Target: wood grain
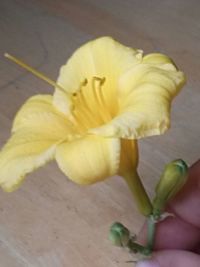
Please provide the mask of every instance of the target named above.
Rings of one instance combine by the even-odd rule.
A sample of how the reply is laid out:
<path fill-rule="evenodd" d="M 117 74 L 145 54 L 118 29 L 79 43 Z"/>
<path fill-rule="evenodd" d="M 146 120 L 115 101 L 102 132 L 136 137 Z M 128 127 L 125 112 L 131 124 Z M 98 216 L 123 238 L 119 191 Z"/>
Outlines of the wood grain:
<path fill-rule="evenodd" d="M 156 51 L 168 54 L 186 74 L 188 82 L 184 89 L 174 102 L 172 113 L 172 127 L 165 135 L 158 137 L 152 137 L 140 141 L 140 172 L 148 192 L 152 195 L 154 185 L 165 163 L 175 158 L 183 158 L 190 164 L 199 159 L 200 151 L 200 81 L 199 77 L 200 69 L 200 16 L 200 2 L 196 0 L 170 0 L 166 1 L 124 0 L 56 0 L 1 0 L 0 5 L 0 135 L 0 146 L 4 143 L 9 135 L 12 120 L 19 107 L 29 96 L 39 93 L 52 93 L 53 89 L 46 84 L 6 60 L 3 56 L 4 52 L 9 52 L 21 58 L 53 79 L 56 79 L 60 67 L 77 47 L 88 40 L 103 35 L 110 35 L 127 45 L 142 49 L 147 53 Z M 72 183 L 60 172 L 55 163 L 52 163 L 30 175 L 19 190 L 11 194 L 0 192 L 0 255 L 2 267 L 84 267 L 88 266 L 99 267 L 107 266 L 114 267 L 123 267 L 135 265 L 125 261 L 132 259 L 127 253 L 111 246 L 107 238 L 107 234 L 110 224 L 114 221 L 121 221 L 134 231 L 138 232 L 144 219 L 138 214 L 127 187 L 120 177 L 113 177 L 105 182 L 88 187 L 80 187 Z"/>

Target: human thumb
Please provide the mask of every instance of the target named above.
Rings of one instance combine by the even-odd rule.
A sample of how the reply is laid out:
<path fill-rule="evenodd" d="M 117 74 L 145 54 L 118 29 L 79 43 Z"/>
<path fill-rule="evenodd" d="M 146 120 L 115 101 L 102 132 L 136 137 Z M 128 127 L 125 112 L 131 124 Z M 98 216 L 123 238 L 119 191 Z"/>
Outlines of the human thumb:
<path fill-rule="evenodd" d="M 136 267 L 200 267 L 200 255 L 188 251 L 178 250 L 163 250 L 154 253 L 151 259 L 139 261 L 136 265 Z"/>

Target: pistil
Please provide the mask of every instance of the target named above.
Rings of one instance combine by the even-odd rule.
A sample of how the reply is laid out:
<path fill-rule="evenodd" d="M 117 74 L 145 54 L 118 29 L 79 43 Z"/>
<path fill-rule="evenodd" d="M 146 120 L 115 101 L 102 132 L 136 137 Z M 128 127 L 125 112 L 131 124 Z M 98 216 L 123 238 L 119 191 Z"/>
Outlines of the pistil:
<path fill-rule="evenodd" d="M 48 83 L 52 86 L 55 87 L 61 91 L 65 93 L 66 93 L 66 90 L 61 86 L 54 81 L 52 80 L 42 73 L 35 69 L 30 66 L 14 56 L 11 55 L 7 53 L 5 53 L 4 56 L 12 61 L 23 68 L 30 72 L 34 75 L 38 77 L 44 81 Z"/>

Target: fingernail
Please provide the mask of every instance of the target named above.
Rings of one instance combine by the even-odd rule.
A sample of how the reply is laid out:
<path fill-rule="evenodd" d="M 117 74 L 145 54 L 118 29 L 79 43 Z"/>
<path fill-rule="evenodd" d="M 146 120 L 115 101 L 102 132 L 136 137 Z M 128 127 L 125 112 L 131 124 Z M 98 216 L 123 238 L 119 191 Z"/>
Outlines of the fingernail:
<path fill-rule="evenodd" d="M 143 261 L 139 261 L 136 265 L 136 267 L 161 267 L 156 261 L 152 260 L 141 260 Z"/>

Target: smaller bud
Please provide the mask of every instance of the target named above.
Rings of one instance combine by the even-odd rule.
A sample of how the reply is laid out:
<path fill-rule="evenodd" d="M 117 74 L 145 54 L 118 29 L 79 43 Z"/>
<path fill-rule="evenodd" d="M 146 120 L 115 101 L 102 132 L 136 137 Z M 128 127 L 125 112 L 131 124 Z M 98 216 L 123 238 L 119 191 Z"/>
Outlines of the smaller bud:
<path fill-rule="evenodd" d="M 154 216 L 155 214 L 160 215 L 160 214 L 163 210 L 165 207 L 167 202 L 174 197 L 177 193 L 183 186 L 187 180 L 188 174 L 188 167 L 186 163 L 182 160 L 178 159 L 166 165 L 165 169 L 155 189 L 156 195 L 153 201 L 154 212 Z"/>
<path fill-rule="evenodd" d="M 116 223 L 113 223 L 110 229 L 109 235 L 109 239 L 112 243 L 113 245 L 121 247 L 126 247 L 128 245 L 130 238 L 130 233 L 128 229 L 125 226 L 118 222 L 114 222 Z"/>

